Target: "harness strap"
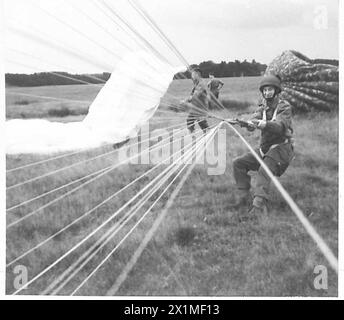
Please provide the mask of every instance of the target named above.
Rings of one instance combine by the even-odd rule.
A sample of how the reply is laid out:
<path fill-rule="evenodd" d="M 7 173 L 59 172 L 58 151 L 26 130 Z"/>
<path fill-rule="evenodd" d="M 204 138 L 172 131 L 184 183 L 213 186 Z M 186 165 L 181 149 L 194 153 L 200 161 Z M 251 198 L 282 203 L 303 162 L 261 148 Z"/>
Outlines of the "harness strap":
<path fill-rule="evenodd" d="M 274 111 L 271 121 L 275 121 L 277 117 L 278 107 L 278 105 L 277 105 Z M 266 111 L 265 107 L 263 110 L 263 113 L 262 120 L 265 121 L 267 120 Z"/>
<path fill-rule="evenodd" d="M 285 141 L 279 144 L 275 144 L 270 146 L 269 150 L 267 152 L 272 149 L 282 144 L 288 143 L 291 142 L 290 139 L 287 138 Z M 277 117 L 278 107 L 278 105 L 277 105 L 274 111 L 271 121 L 275 121 Z M 262 120 L 265 121 L 267 120 L 266 112 L 266 108 L 264 108 L 263 111 Z M 262 158 L 264 157 L 266 153 L 263 152 L 261 148 L 260 147 L 259 151 Z"/>

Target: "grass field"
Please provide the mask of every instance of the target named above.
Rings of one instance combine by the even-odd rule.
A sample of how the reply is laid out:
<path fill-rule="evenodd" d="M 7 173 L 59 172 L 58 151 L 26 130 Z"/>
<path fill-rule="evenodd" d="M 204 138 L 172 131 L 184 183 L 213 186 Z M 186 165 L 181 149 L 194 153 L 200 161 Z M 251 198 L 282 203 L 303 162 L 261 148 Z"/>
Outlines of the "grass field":
<path fill-rule="evenodd" d="M 66 86 L 57 86 L 35 87 L 28 88 L 12 87 L 6 89 L 6 119 L 25 118 L 48 118 L 53 121 L 58 120 L 50 113 L 66 108 L 70 110 L 71 115 L 62 119 L 57 119 L 60 121 L 77 121 L 83 118 L 87 113 L 90 105 L 101 88 L 99 85 L 70 85 Z M 256 88 L 258 79 L 257 77 L 250 77 L 248 78 L 227 78 L 223 79 L 226 84 L 222 90 L 222 97 L 226 99 L 246 101 L 254 103 L 258 96 Z M 178 100 L 185 99 L 190 94 L 192 87 L 191 80 L 179 80 L 171 83 L 168 93 L 172 93 Z M 66 101 L 61 101 L 38 98 L 33 96 L 53 97 L 59 99 L 65 99 Z M 170 96 L 163 99 L 170 102 Z M 69 99 L 74 101 L 67 101 Z"/>
<path fill-rule="evenodd" d="M 231 160 L 247 150 L 228 128 L 226 135 L 226 171 L 224 175 L 214 176 L 207 175 L 206 166 L 197 165 L 182 190 L 155 237 L 149 244 L 130 275 L 119 291 L 118 295 L 129 295 L 262 296 L 337 296 L 337 275 L 328 267 L 328 289 L 316 290 L 313 286 L 315 265 L 328 266 L 322 255 L 277 191 L 273 187 L 271 209 L 267 217 L 261 217 L 256 221 L 242 221 L 238 218 L 242 212 L 232 211 L 227 207 L 235 192 Z M 295 117 L 296 157 L 281 179 L 283 185 L 336 254 L 338 243 L 338 114 L 317 113 Z M 7 262 L 11 261 L 69 223 L 153 166 L 128 164 L 122 166 L 64 199 L 7 230 Z M 99 88 L 79 85 L 71 86 L 24 88 L 8 88 L 6 114 L 9 119 L 19 117 L 23 118 L 44 117 L 54 121 L 76 121 L 82 119 Z M 14 269 L 17 264 L 26 266 L 31 279 L 94 229 L 134 195 L 161 170 L 140 181 L 77 224 L 7 269 L 7 294 L 13 293 Z M 103 295 L 110 288 L 140 242 L 166 201 L 172 189 L 163 198 L 141 225 L 86 284 L 79 293 L 85 295 Z M 11 206 L 114 163 L 117 159 L 115 153 L 90 163 L 70 169 L 18 188 L 7 191 L 7 208 Z M 7 174 L 8 186 L 111 150 L 111 147 L 104 147 Z M 222 94 L 223 99 L 246 101 L 253 106 L 258 97 L 257 91 L 258 77 L 246 78 L 226 78 Z M 104 233 L 99 232 L 70 256 L 21 293 L 36 294 L 42 291 L 97 239 Z M 130 224 L 66 285 L 60 294 L 69 294 L 93 269 L 106 254 L 114 247 L 129 228 Z M 53 194 L 7 213 L 8 224 L 73 188 L 68 187 Z M 191 89 L 191 82 L 186 79 L 172 82 L 168 92 L 180 99 L 187 97 Z M 34 155 L 7 156 L 7 168 L 13 168 L 48 157 Z M 18 95 L 20 93 L 86 101 L 81 103 L 52 101 Z M 63 108 L 74 110 L 75 114 L 64 117 L 50 117 L 48 111 Z M 162 128 L 171 125 L 170 120 L 160 121 L 157 114 L 150 122 L 153 128 Z M 252 145 L 258 144 L 258 133 L 249 133 L 239 128 Z M 248 112 L 254 107 L 242 111 L 235 109 L 227 111 L 228 116 Z M 186 120 L 184 114 L 175 114 L 182 121 Z M 149 207 L 154 198 L 145 207 Z"/>

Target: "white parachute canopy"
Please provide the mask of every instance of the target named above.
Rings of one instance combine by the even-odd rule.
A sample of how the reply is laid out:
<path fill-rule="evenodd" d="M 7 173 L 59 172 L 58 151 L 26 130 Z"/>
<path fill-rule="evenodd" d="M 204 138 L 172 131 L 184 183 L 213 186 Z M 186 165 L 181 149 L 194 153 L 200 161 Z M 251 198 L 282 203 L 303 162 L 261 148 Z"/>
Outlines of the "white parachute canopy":
<path fill-rule="evenodd" d="M 83 121 L 66 123 L 55 122 L 39 119 L 26 120 L 18 119 L 6 121 L 6 154 L 31 153 L 48 153 L 91 148 L 101 146 L 102 144 L 119 142 L 136 134 L 140 126 L 150 118 L 159 106 L 160 99 L 165 93 L 175 73 L 182 71 L 185 67 L 174 67 L 156 58 L 152 55 L 143 51 L 138 51 L 127 55 L 119 62 L 113 71 L 111 77 L 100 91 L 90 107 L 87 115 Z"/>

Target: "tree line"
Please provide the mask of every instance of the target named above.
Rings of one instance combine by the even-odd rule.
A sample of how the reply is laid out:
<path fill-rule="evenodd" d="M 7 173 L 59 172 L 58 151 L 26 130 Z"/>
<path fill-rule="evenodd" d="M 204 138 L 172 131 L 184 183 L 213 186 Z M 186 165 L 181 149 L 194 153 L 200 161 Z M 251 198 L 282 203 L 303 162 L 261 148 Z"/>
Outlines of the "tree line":
<path fill-rule="evenodd" d="M 191 65 L 191 67 L 200 67 L 203 77 L 207 78 L 211 73 L 216 77 L 222 78 L 223 77 L 232 77 L 255 76 L 261 76 L 265 71 L 268 65 L 257 62 L 253 59 L 250 63 L 246 60 L 242 61 L 236 60 L 233 62 L 229 62 L 221 61 L 220 63 L 216 63 L 212 61 L 206 61 L 202 62 L 198 65 Z M 175 75 L 175 79 L 185 77 L 190 78 L 190 72 L 186 71 Z"/>
<path fill-rule="evenodd" d="M 96 84 L 102 83 L 108 80 L 111 74 L 107 72 L 96 74 L 72 74 L 65 72 L 53 71 L 55 72 L 45 72 L 30 74 L 17 74 L 9 73 L 5 74 L 6 85 L 9 86 L 30 87 L 37 86 L 61 85 L 84 84 L 86 82 Z M 227 62 L 223 61 L 219 63 L 216 63 L 212 61 L 205 61 L 198 64 L 193 64 L 192 67 L 198 66 L 201 69 L 203 77 L 208 77 L 211 72 L 216 77 L 229 77 L 252 76 L 258 76 L 263 74 L 267 66 L 264 64 L 259 63 L 254 60 L 250 62 L 246 60 L 242 61 L 236 60 L 233 62 Z M 187 71 L 183 73 L 177 73 L 174 77 L 174 79 L 183 78 L 190 78 L 190 73 Z M 72 79 L 80 80 L 78 82 Z"/>

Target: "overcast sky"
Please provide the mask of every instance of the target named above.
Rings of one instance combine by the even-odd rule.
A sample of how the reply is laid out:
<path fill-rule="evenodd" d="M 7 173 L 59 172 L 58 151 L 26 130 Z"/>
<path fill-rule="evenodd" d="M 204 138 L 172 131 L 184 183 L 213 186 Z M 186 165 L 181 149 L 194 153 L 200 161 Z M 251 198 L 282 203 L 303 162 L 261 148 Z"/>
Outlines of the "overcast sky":
<path fill-rule="evenodd" d="M 338 58 L 338 0 L 178 0 L 139 0 L 140 3 L 191 64 L 206 60 L 221 61 L 252 59 L 267 64 L 276 56 L 285 50 L 292 49 L 299 51 L 311 58 Z M 130 50 L 138 50 L 140 41 L 136 38 L 119 22 L 117 14 L 131 24 L 141 36 L 148 40 L 152 45 L 175 65 L 181 64 L 141 17 L 133 9 L 127 0 L 105 0 L 108 7 L 98 0 L 5 0 L 5 13 L 7 61 L 6 72 L 34 72 L 48 70 L 65 70 L 71 72 L 88 72 L 111 71 L 120 57 Z"/>

